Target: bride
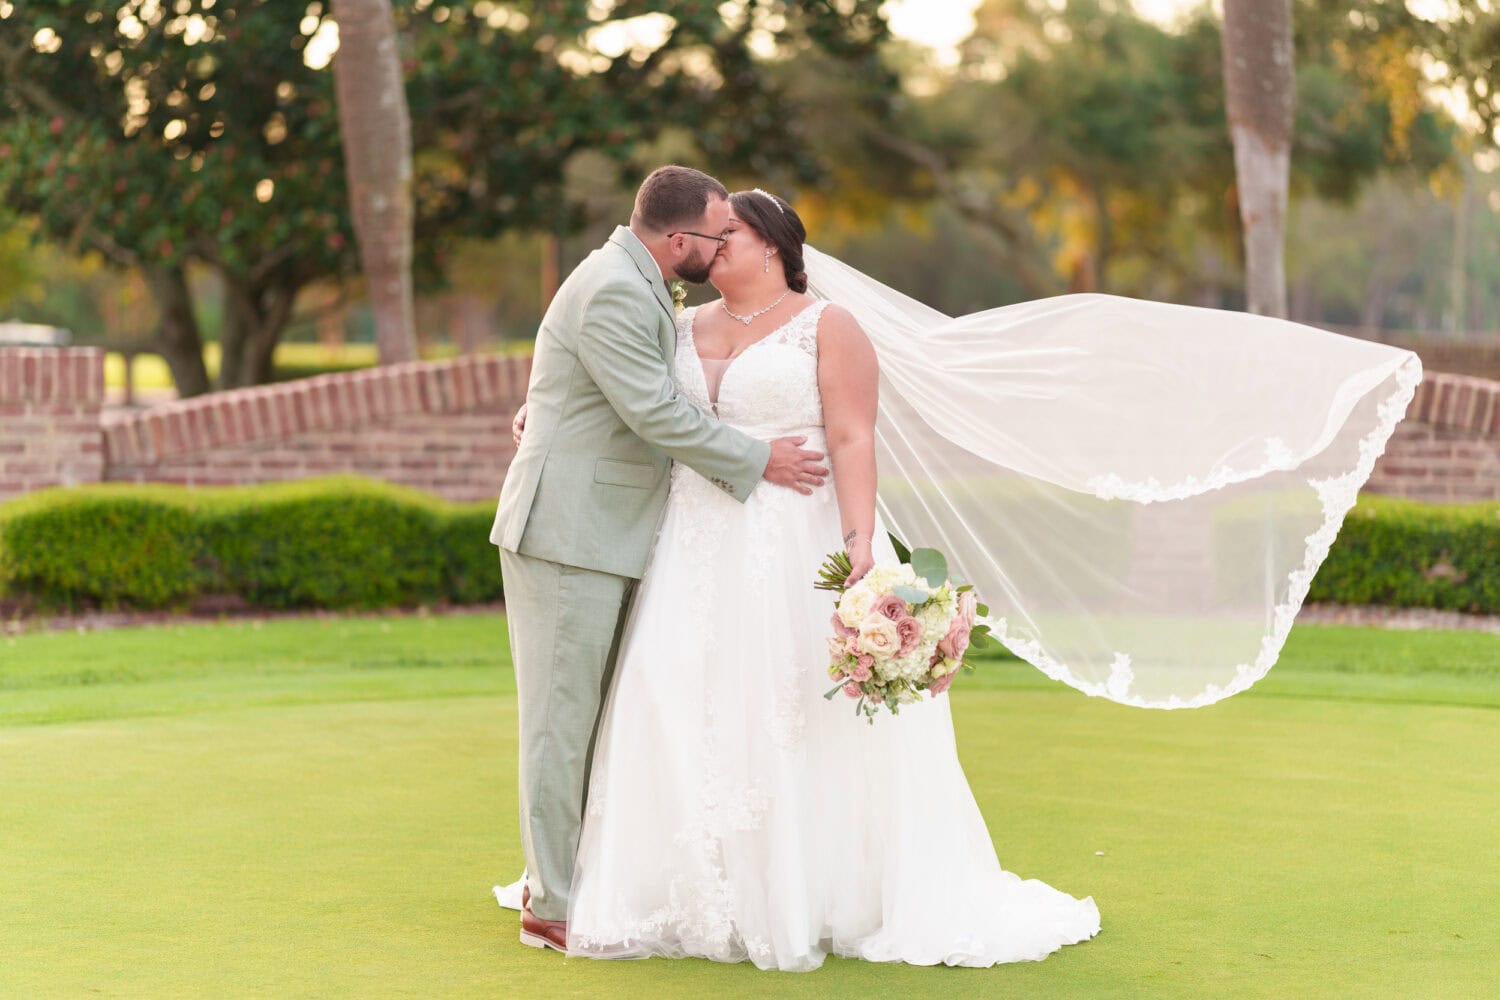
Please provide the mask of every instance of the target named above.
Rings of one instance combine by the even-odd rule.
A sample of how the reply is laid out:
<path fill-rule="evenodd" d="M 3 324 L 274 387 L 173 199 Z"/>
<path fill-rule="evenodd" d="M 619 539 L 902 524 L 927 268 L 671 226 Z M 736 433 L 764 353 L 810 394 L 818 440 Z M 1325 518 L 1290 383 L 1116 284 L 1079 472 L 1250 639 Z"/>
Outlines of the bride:
<path fill-rule="evenodd" d="M 946 693 L 868 723 L 823 697 L 833 598 L 810 587 L 826 553 L 846 547 L 858 575 L 893 556 L 887 526 L 913 544 L 937 546 L 1002 616 L 990 622 L 1000 641 L 1041 670 L 1089 694 L 1151 708 L 1205 705 L 1249 686 L 1272 666 L 1319 563 L 1421 377 L 1413 355 L 1270 319 L 1097 296 L 1071 296 L 949 319 L 804 246 L 805 228 L 788 203 L 759 189 L 738 193 L 709 277 L 723 298 L 679 315 L 675 378 L 685 398 L 756 438 L 802 435 L 829 456 L 833 479 L 806 498 L 763 482 L 743 506 L 683 465 L 676 465 L 657 542 L 631 608 L 597 742 L 568 915 L 568 953 L 593 957 L 695 956 L 786 970 L 816 969 L 828 953 L 879 961 L 976 966 L 1042 958 L 1101 929 L 1096 904 L 1003 870 L 958 760 Z"/>

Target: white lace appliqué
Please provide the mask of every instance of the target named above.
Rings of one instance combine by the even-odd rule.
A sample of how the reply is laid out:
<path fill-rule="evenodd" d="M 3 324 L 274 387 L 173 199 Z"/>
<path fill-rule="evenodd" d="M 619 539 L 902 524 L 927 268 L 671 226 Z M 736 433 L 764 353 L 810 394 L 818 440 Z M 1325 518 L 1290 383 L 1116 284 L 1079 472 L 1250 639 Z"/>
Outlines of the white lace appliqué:
<path fill-rule="evenodd" d="M 1264 440 L 1265 456 L 1261 464 L 1253 468 L 1237 470 L 1226 464 L 1217 465 L 1206 477 L 1189 476 L 1166 486 L 1154 477 L 1138 481 L 1128 480 L 1114 473 L 1092 477 L 1086 483 L 1093 496 L 1106 500 L 1122 499 L 1140 503 L 1151 503 L 1184 499 L 1262 476 L 1270 472 L 1295 467 L 1295 455 L 1280 437 L 1269 437 Z"/>
<path fill-rule="evenodd" d="M 742 933 L 735 920 L 735 894 L 724 862 L 723 839 L 761 829 L 770 798 L 759 785 L 733 781 L 723 766 L 723 749 L 718 746 L 715 704 L 710 700 L 704 705 L 703 736 L 699 759 L 702 765 L 702 782 L 687 819 L 674 833 L 671 848 L 677 855 L 663 905 L 642 916 L 626 916 L 624 904 L 616 907 L 617 919 L 576 938 L 575 945 L 584 951 L 633 946 L 641 942 L 674 942 L 687 953 L 733 963 L 751 955 L 764 957 L 772 953 L 771 943 Z"/>
<path fill-rule="evenodd" d="M 1140 707 L 1174 709 L 1206 706 L 1246 689 L 1265 676 L 1277 660 L 1318 569 L 1325 560 L 1343 522 L 1395 428 L 1405 414 L 1422 376 L 1421 363 L 1412 357 L 1395 372 L 1395 388 L 1379 403 L 1377 424 L 1359 443 L 1359 455 L 1352 468 L 1340 475 L 1307 481 L 1320 501 L 1323 517 L 1320 527 L 1304 539 L 1304 562 L 1288 575 L 1286 597 L 1275 606 L 1270 627 L 1253 662 L 1237 664 L 1233 678 L 1226 685 L 1209 684 L 1196 697 L 1151 701 L 1130 692 L 1134 679 L 1129 654 L 1116 652 L 1105 684 L 1086 682 L 1030 634 L 1013 631 L 1004 617 L 988 622 L 997 640 L 1047 675 L 1088 694 Z M 1179 499 L 1287 467 L 1294 460 L 1283 442 L 1274 438 L 1266 440 L 1267 466 L 1250 473 L 1235 473 L 1221 467 L 1203 481 L 1192 479 L 1164 488 L 1154 481 L 1128 484 L 1114 476 L 1092 480 L 1090 486 L 1101 499 L 1127 499 L 1142 503 Z"/>

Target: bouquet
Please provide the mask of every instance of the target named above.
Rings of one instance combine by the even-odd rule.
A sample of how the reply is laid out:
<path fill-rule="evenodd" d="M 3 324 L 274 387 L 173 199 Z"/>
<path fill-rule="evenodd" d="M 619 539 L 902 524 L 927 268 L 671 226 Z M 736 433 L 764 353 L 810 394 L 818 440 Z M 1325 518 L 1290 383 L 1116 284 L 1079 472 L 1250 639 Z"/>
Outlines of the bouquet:
<path fill-rule="evenodd" d="M 924 690 L 935 696 L 949 689 L 959 669 L 974 670 L 964 659 L 970 647 L 981 648 L 990 642 L 989 627 L 976 621 L 990 612 L 979 602 L 971 586 L 958 586 L 948 579 L 947 561 L 939 551 L 925 547 L 911 551 L 892 534 L 890 538 L 900 562 L 876 564 L 858 583 L 847 585 L 852 566 L 847 552 L 829 554 L 813 587 L 839 593 L 832 624 L 835 634 L 829 638 L 829 676 L 840 683 L 824 696 L 830 700 L 840 693 L 856 701 L 856 714 L 863 714 L 872 725 L 882 704 L 896 715 L 901 705 L 919 701 Z"/>

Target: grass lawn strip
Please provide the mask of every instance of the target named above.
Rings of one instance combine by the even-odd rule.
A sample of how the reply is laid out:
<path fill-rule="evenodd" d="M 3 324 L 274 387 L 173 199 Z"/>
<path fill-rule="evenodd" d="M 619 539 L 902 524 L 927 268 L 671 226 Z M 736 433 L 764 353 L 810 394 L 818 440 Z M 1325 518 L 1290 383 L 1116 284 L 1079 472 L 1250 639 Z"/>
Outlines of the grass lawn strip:
<path fill-rule="evenodd" d="M 832 960 L 818 973 L 795 977 L 703 962 L 598 963 L 535 953 L 515 941 L 514 917 L 495 908 L 487 887 L 520 869 L 515 820 L 515 707 L 501 619 L 357 619 L 175 627 L 77 635 L 27 635 L 0 649 L 1 843 L 6 845 L 0 885 L 0 996 L 555 997 L 849 996 L 976 997 L 1488 997 L 1500 976 L 1499 877 L 1492 856 L 1500 772 L 1500 713 L 1485 707 L 1410 703 L 1472 690 L 1477 705 L 1493 704 L 1496 636 L 1298 628 L 1283 663 L 1253 692 L 1201 711 L 1165 713 L 1127 709 L 1071 692 L 1012 662 L 964 679 L 954 705 L 965 768 L 1007 868 L 1098 899 L 1105 921 L 1100 938 L 1037 963 L 986 970 L 918 969 Z"/>

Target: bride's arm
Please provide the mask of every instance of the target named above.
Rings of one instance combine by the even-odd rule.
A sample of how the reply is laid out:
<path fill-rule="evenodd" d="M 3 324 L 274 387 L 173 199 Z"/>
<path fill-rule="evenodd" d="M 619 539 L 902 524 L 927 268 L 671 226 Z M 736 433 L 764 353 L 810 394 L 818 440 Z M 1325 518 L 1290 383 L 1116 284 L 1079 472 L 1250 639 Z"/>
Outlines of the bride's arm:
<path fill-rule="evenodd" d="M 828 306 L 820 318 L 818 333 L 818 377 L 829 453 L 846 548 L 853 566 L 850 583 L 862 577 L 873 566 L 872 543 L 875 513 L 876 483 L 874 432 L 878 395 L 878 362 L 872 345 L 850 313 L 838 306 Z"/>

